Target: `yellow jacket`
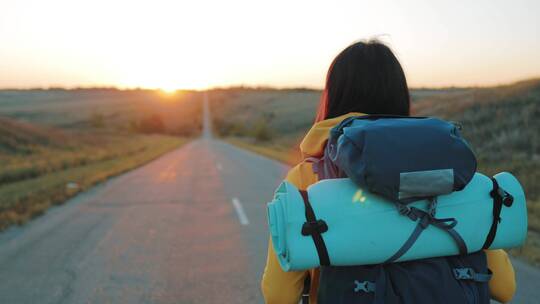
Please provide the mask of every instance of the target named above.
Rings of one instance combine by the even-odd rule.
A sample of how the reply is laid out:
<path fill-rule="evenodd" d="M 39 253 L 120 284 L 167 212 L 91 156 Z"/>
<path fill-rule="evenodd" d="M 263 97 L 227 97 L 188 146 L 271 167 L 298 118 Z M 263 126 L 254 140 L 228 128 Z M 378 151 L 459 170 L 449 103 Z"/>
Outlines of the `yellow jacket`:
<path fill-rule="evenodd" d="M 269 243 L 267 261 L 261 284 L 262 291 L 267 304 L 298 304 L 303 287 L 304 280 L 309 271 L 290 272 L 284 272 L 280 266 L 271 243 Z M 489 269 L 494 273 L 489 283 L 490 293 L 493 299 L 503 303 L 508 302 L 512 299 L 516 287 L 513 267 L 505 251 L 501 250 L 486 250 Z M 332 119 L 322 121 L 315 124 L 304 138 L 300 146 L 301 151 L 304 157 L 320 157 L 323 153 L 330 129 L 347 117 L 362 114 L 358 113 L 349 113 L 349 114 Z M 317 182 L 317 177 L 313 172 L 311 163 L 303 161 L 289 171 L 286 180 L 292 183 L 301 190 L 305 190 L 310 185 Z M 309 270 L 311 274 L 311 285 L 310 304 L 317 304 L 317 294 L 319 273 L 318 269 Z"/>

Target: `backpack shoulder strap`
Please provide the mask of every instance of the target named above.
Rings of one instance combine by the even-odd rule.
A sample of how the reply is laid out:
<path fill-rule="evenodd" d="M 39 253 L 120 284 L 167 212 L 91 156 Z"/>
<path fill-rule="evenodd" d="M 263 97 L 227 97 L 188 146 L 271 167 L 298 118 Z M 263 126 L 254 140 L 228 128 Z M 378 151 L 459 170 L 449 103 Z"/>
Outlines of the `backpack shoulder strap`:
<path fill-rule="evenodd" d="M 311 286 L 311 275 L 312 274 L 308 273 L 304 281 L 304 284 L 302 292 L 302 298 L 301 304 L 309 304 L 309 297 Z"/>
<path fill-rule="evenodd" d="M 314 174 L 317 175 L 319 181 L 325 179 L 324 174 L 323 161 L 323 157 L 319 158 L 313 157 L 308 157 L 304 159 L 305 162 L 313 164 L 312 165 L 312 169 Z"/>

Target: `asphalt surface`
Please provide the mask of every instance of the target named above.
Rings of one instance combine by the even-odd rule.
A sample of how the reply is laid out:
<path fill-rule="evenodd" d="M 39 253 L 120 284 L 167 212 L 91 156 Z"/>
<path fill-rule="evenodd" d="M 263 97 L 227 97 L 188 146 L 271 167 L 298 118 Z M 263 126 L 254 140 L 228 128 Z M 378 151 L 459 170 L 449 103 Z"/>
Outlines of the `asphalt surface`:
<path fill-rule="evenodd" d="M 209 120 L 206 114 L 204 136 L 144 166 L 111 180 L 52 209 L 43 216 L 22 227 L 11 229 L 0 234 L 0 303 L 194 303 L 263 303 L 258 286 L 266 258 L 267 234 L 265 215 L 265 205 L 288 168 L 279 163 L 211 138 Z M 538 269 L 518 261 L 514 264 L 517 270 L 519 291 L 513 303 L 540 303 L 540 273 Z"/>

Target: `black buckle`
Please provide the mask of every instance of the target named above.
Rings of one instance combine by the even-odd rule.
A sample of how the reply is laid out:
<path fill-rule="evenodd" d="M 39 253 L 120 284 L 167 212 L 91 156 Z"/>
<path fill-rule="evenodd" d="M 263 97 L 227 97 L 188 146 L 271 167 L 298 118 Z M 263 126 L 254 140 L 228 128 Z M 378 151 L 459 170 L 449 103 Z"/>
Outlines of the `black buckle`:
<path fill-rule="evenodd" d="M 408 206 L 404 205 L 400 203 L 397 203 L 397 207 L 400 214 L 403 215 L 407 216 L 411 213 L 412 209 Z"/>
<path fill-rule="evenodd" d="M 453 268 L 454 276 L 457 280 L 471 280 L 474 278 L 474 274 L 475 274 L 474 270 L 470 268 Z"/>
<path fill-rule="evenodd" d="M 429 226 L 433 219 L 429 213 L 425 213 L 421 218 L 419 223 L 423 230 Z"/>
<path fill-rule="evenodd" d="M 495 179 L 492 179 L 494 183 L 494 187 L 492 191 L 490 191 L 490 195 L 493 199 L 497 200 L 497 199 L 501 200 L 503 204 L 507 207 L 513 206 L 512 205 L 514 200 L 513 196 L 506 191 L 501 187 L 498 184 Z"/>
<path fill-rule="evenodd" d="M 375 292 L 376 286 L 375 288 L 375 283 L 367 281 L 363 281 L 361 282 L 357 280 L 355 280 L 354 283 L 355 285 L 354 292 L 358 292 L 362 291 L 366 293 L 373 292 Z"/>
<path fill-rule="evenodd" d="M 502 197 L 503 204 L 507 207 L 508 207 L 512 206 L 514 199 L 512 195 L 507 192 L 503 189 L 499 187 L 498 191 L 500 196 Z"/>
<path fill-rule="evenodd" d="M 397 205 L 398 211 L 400 214 L 408 217 L 413 221 L 417 221 L 419 217 L 418 212 L 420 210 L 414 207 L 409 207 L 409 206 L 398 203 Z"/>
<path fill-rule="evenodd" d="M 319 233 L 320 234 L 325 232 L 328 230 L 328 226 L 324 220 L 319 219 L 319 220 L 313 222 L 313 221 L 306 222 L 303 224 L 301 233 L 305 236 L 311 235 L 315 233 Z"/>

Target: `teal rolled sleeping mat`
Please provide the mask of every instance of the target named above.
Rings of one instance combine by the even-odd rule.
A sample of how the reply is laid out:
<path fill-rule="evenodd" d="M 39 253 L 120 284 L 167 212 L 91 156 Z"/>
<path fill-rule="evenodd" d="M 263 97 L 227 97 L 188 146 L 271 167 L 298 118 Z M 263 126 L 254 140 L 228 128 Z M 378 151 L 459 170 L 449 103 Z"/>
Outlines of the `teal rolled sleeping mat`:
<path fill-rule="evenodd" d="M 399 250 L 415 228 L 417 223 L 400 214 L 393 203 L 377 195 L 362 190 L 348 178 L 324 180 L 310 186 L 307 191 L 310 203 L 317 218 L 325 221 L 329 229 L 322 234 L 332 265 L 337 266 L 381 264 Z M 306 218 L 304 201 L 298 189 L 292 184 L 285 181 L 277 188 L 273 201 L 268 204 L 268 221 L 273 245 L 283 271 L 305 270 L 320 266 L 319 256 L 312 237 L 301 234 Z M 454 218 L 457 222 L 454 228 L 466 243 L 469 252 L 481 251 L 493 222 L 493 211 L 494 203 L 490 193 L 493 187 L 491 179 L 477 172 L 471 181 L 463 190 L 439 196 L 437 200 L 437 218 Z M 519 246 L 525 241 L 527 230 L 527 213 L 524 191 L 517 179 L 509 173 L 499 173 L 494 177 L 500 186 L 515 198 L 511 206 L 502 206 L 500 218 L 495 237 L 488 249 L 501 249 Z M 426 228 L 409 250 L 399 258 L 397 262 L 432 257 L 456 255 L 460 253 L 454 240 L 447 232 L 431 225 Z M 422 210 L 427 210 L 428 201 L 424 200 L 415 202 L 409 205 Z"/>

